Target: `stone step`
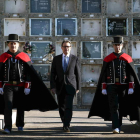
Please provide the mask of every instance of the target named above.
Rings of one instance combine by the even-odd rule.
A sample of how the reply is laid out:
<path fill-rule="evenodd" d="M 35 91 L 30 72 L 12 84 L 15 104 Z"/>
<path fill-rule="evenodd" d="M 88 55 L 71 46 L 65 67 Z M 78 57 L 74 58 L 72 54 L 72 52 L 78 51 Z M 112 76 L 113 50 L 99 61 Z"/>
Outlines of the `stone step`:
<path fill-rule="evenodd" d="M 4 128 L 4 115 L 0 115 L 0 130 Z M 16 122 L 16 110 L 13 110 L 12 113 L 12 124 L 15 124 Z"/>

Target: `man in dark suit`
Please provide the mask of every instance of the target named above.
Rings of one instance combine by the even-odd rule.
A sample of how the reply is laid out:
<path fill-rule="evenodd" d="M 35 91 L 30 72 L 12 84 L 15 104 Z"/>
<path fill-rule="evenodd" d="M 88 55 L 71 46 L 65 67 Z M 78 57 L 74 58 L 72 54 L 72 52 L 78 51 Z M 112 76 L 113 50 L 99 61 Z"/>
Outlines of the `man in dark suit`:
<path fill-rule="evenodd" d="M 58 103 L 59 107 L 59 112 L 61 119 L 63 123 L 63 130 L 66 132 L 70 132 L 70 127 L 69 129 L 71 118 L 72 118 L 72 114 L 73 98 L 75 94 L 79 92 L 80 82 L 80 75 L 79 62 L 77 57 L 71 54 L 70 55 L 71 49 L 71 42 L 67 40 L 62 42 L 61 48 L 63 52 L 61 55 L 55 56 L 52 63 L 51 74 L 51 81 L 50 79 L 51 90 L 53 94 L 57 94 Z"/>

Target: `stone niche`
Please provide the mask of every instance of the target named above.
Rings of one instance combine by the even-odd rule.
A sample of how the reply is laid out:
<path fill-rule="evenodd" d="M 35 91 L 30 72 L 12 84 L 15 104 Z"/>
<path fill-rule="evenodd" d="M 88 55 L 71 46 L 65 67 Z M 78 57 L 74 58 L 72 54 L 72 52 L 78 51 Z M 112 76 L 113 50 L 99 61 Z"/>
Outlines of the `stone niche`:
<path fill-rule="evenodd" d="M 101 13 L 101 2 L 103 1 L 99 0 L 81 0 L 82 4 L 82 13 Z"/>
<path fill-rule="evenodd" d="M 35 69 L 40 78 L 44 81 L 50 81 L 50 72 L 51 68 L 49 64 L 33 64 L 33 66 Z"/>
<path fill-rule="evenodd" d="M 102 42 L 97 41 L 99 42 L 93 41 L 85 41 L 81 42 L 81 47 L 82 45 L 81 50 L 81 59 L 102 59 L 103 55 L 103 47 Z"/>
<path fill-rule="evenodd" d="M 71 49 L 71 54 L 78 56 L 77 55 L 77 42 L 72 41 L 71 44 L 72 48 Z M 56 42 L 56 55 L 62 54 L 61 43 L 63 42 Z"/>
<path fill-rule="evenodd" d="M 43 61 L 43 57 L 44 59 L 45 57 L 49 52 L 50 51 L 49 44 L 53 43 L 49 41 L 31 41 L 30 44 L 32 47 L 31 56 L 32 60 L 36 60 Z"/>
<path fill-rule="evenodd" d="M 52 19 L 48 18 L 30 18 L 29 20 L 30 24 L 29 27 L 30 25 L 29 29 L 30 27 L 30 36 L 51 36 L 52 26 Z"/>
<path fill-rule="evenodd" d="M 23 52 L 23 48 L 25 44 L 25 42 L 19 42 L 19 51 Z M 4 52 L 7 52 L 9 48 L 7 45 L 7 42 L 5 42 L 4 47 Z"/>
<path fill-rule="evenodd" d="M 115 14 L 126 13 L 128 8 L 127 4 L 128 2 L 128 0 L 107 0 L 107 13 L 110 14 Z"/>
<path fill-rule="evenodd" d="M 140 59 L 140 41 L 136 41 L 132 42 L 132 58 L 135 59 Z"/>
<path fill-rule="evenodd" d="M 77 18 L 56 18 L 55 21 L 55 26 L 56 24 L 55 31 L 55 35 L 58 36 L 76 36 L 77 34 Z"/>
<path fill-rule="evenodd" d="M 91 105 L 95 94 L 96 88 L 83 88 L 81 89 L 82 95 L 82 105 Z"/>
<path fill-rule="evenodd" d="M 127 36 L 128 34 L 128 19 L 126 18 L 107 18 L 106 21 L 106 25 L 107 23 L 106 28 L 106 34 L 107 36 L 122 35 Z"/>
<path fill-rule="evenodd" d="M 20 36 L 25 36 L 26 34 L 25 23 L 25 19 L 23 18 L 5 18 L 4 21 L 4 36 L 8 36 L 10 34 L 18 34 Z"/>
<path fill-rule="evenodd" d="M 107 42 L 107 55 L 108 55 L 113 52 L 114 52 L 114 50 L 112 42 Z M 129 43 L 125 42 L 124 41 L 123 46 L 122 52 L 127 53 L 128 53 L 128 44 Z"/>
<path fill-rule="evenodd" d="M 84 36 L 101 36 L 101 19 L 82 19 L 81 22 L 81 35 Z"/>
<path fill-rule="evenodd" d="M 30 13 L 50 13 L 51 11 L 51 0 L 30 0 Z"/>
<path fill-rule="evenodd" d="M 140 64 L 134 64 L 136 72 L 138 76 L 138 77 L 140 81 Z"/>
<path fill-rule="evenodd" d="M 93 64 L 91 65 L 82 65 L 81 68 L 81 81 L 84 82 L 88 82 L 86 83 L 92 82 L 96 84 L 98 83 L 98 81 L 100 74 L 102 65 L 97 65 L 99 64 L 95 65 L 97 64 Z"/>
<path fill-rule="evenodd" d="M 140 0 L 131 0 L 133 1 L 132 5 L 133 13 L 140 13 Z"/>
<path fill-rule="evenodd" d="M 57 0 L 57 12 L 60 13 L 65 13 L 76 12 L 76 8 L 77 0 Z"/>
<path fill-rule="evenodd" d="M 134 18 L 132 24 L 132 34 L 136 36 L 140 36 L 140 18 Z"/>
<path fill-rule="evenodd" d="M 4 0 L 5 13 L 25 13 L 26 11 L 26 0 Z"/>

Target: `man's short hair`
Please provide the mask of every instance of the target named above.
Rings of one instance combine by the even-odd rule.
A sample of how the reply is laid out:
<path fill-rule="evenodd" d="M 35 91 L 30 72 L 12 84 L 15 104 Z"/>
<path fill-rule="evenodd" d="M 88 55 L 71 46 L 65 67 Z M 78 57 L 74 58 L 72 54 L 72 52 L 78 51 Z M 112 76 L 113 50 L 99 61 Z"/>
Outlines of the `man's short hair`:
<path fill-rule="evenodd" d="M 71 41 L 69 40 L 63 40 L 63 41 L 61 45 L 62 47 L 64 43 L 70 43 L 71 46 Z"/>

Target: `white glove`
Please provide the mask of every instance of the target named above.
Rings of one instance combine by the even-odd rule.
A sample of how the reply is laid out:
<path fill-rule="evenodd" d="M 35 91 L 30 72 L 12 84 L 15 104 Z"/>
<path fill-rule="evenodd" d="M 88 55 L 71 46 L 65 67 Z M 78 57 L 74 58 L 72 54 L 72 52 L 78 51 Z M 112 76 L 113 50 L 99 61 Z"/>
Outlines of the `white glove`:
<path fill-rule="evenodd" d="M 102 89 L 102 93 L 103 95 L 107 95 L 107 93 L 106 89 Z"/>
<path fill-rule="evenodd" d="M 3 93 L 3 88 L 0 88 L 0 94 L 3 95 L 4 91 Z"/>
<path fill-rule="evenodd" d="M 30 89 L 29 88 L 25 88 L 24 91 L 25 95 L 28 95 L 30 93 Z"/>
<path fill-rule="evenodd" d="M 133 88 L 129 88 L 128 92 L 128 96 L 130 94 L 133 94 L 134 91 Z"/>

